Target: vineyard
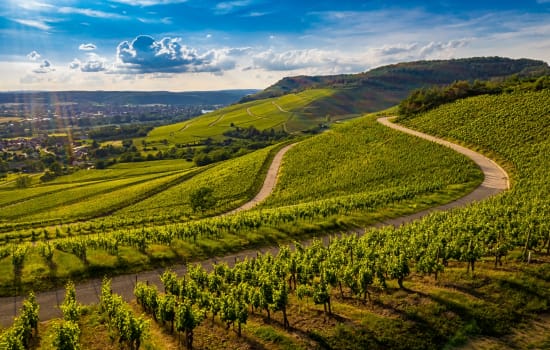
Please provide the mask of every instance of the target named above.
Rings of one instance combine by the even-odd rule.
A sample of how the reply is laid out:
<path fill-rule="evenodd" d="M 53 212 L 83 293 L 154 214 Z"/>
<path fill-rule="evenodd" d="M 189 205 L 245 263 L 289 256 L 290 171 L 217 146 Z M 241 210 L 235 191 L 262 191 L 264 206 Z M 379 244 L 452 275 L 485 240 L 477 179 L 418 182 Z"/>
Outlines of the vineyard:
<path fill-rule="evenodd" d="M 336 125 L 328 132 L 300 143 L 290 151 L 285 159 L 285 167 L 275 191 L 261 207 L 272 208 L 293 204 L 324 200 L 337 197 L 356 196 L 369 192 L 387 191 L 393 189 L 397 192 L 403 188 L 444 188 L 451 185 L 461 185 L 473 187 L 471 182 L 477 184 L 482 175 L 469 159 L 447 148 L 437 146 L 420 139 L 415 139 L 381 125 L 375 121 L 374 117 L 347 122 L 341 125 Z"/>
<path fill-rule="evenodd" d="M 163 140 L 167 140 L 170 144 L 183 144 L 192 143 L 205 138 L 219 139 L 223 134 L 234 127 L 247 127 L 253 125 L 260 130 L 271 129 L 282 129 L 288 132 L 308 129 L 326 121 L 324 116 L 320 117 L 308 110 L 307 105 L 316 99 L 328 96 L 334 92 L 328 89 L 314 89 L 295 94 L 291 94 L 276 98 L 250 102 L 226 107 L 182 123 L 173 124 L 156 128 L 149 133 L 145 140 L 150 144 L 161 146 Z"/>
<path fill-rule="evenodd" d="M 184 275 L 167 270 L 161 275 L 162 287 L 136 280 L 134 294 L 137 301 L 128 304 L 111 291 L 109 279 L 103 282 L 98 306 L 80 308 L 69 283 L 62 309 L 64 319 L 37 327 L 38 306 L 32 295 L 24 303 L 18 319 L 2 335 L 1 343 L 10 348 L 59 348 L 62 342 L 79 343 L 82 348 L 209 348 L 223 348 L 436 349 L 459 346 L 480 335 L 488 348 L 547 348 L 550 344 L 549 327 L 518 335 L 516 324 L 526 324 L 549 311 L 550 289 L 550 225 L 550 178 L 550 90 L 535 92 L 519 91 L 493 96 L 480 96 L 457 101 L 404 121 L 405 125 L 477 148 L 499 160 L 513 174 L 513 189 L 493 198 L 448 212 L 435 212 L 408 225 L 367 230 L 363 236 L 352 234 L 332 239 L 325 245 L 318 239 L 307 245 L 282 246 L 276 256 L 267 254 L 234 262 L 233 266 L 218 263 L 208 270 L 190 263 Z M 46 281 L 54 274 L 69 276 L 115 266 L 133 268 L 150 260 L 157 261 L 217 255 L 234 249 L 299 238 L 316 231 L 345 227 L 361 215 L 361 222 L 416 210 L 460 195 L 480 182 L 479 171 L 472 163 L 442 147 L 385 129 L 370 115 L 303 142 L 289 151 L 277 190 L 259 210 L 186 222 L 117 230 L 115 223 L 104 222 L 107 234 L 69 235 L 65 231 L 57 238 L 45 234 L 30 242 L 5 241 L 0 251 L 0 281 L 7 287 L 29 285 L 31 279 Z M 92 325 L 107 341 L 90 347 L 87 342 Z M 262 165 L 262 156 L 256 154 L 256 167 Z"/>
<path fill-rule="evenodd" d="M 227 211 L 236 207 L 254 196 L 263 181 L 265 172 L 274 154 L 282 145 L 268 147 L 241 157 L 205 167 L 177 172 L 157 173 L 101 182 L 86 177 L 86 185 L 52 193 L 16 203 L 14 208 L 32 208 L 29 203 L 49 201 L 52 208 L 24 216 L 42 222 L 52 222 L 57 217 L 67 220 L 63 225 L 10 229 L 18 223 L 6 223 L 0 250 L 0 286 L 5 294 L 12 293 L 15 287 L 22 290 L 42 288 L 72 276 L 82 277 L 150 268 L 156 265 L 193 260 L 243 249 L 306 237 L 315 231 L 334 230 L 371 223 L 384 218 L 411 213 L 460 196 L 481 182 L 480 171 L 470 160 L 436 144 L 411 138 L 386 128 L 375 121 L 376 116 L 369 116 L 297 144 L 299 151 L 284 161 L 280 188 L 286 189 L 291 196 L 274 193 L 273 200 L 258 209 L 227 216 L 191 220 Z M 202 186 L 210 188 L 217 205 L 209 210 L 194 213 L 189 203 L 190 194 Z M 287 172 L 292 174 L 301 167 L 309 173 L 308 183 L 287 183 Z M 70 223 L 70 220 L 107 212 L 111 215 L 87 221 Z M 13 264 L 13 256 L 21 254 L 21 266 L 16 269 Z M 409 147 L 415 147 L 419 151 L 408 155 Z M 89 200 L 68 200 L 78 195 Z M 307 168 L 303 166 L 307 159 L 314 159 Z M 317 196 L 303 195 L 310 190 Z M 422 161 L 429 153 L 431 161 Z M 84 192 L 88 187 L 98 192 Z"/>

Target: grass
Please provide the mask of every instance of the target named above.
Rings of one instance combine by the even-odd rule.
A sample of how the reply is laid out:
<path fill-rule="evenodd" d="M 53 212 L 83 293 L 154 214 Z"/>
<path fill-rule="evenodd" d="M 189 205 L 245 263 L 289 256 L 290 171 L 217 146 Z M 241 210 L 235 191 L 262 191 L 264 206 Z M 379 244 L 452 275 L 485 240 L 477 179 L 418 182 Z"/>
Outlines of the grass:
<path fill-rule="evenodd" d="M 165 140 L 167 144 L 192 144 L 199 140 L 208 138 L 221 139 L 224 132 L 230 130 L 232 126 L 247 127 L 252 125 L 260 130 L 275 128 L 281 128 L 293 132 L 316 127 L 319 123 L 319 119 L 303 109 L 316 98 L 329 96 L 333 91 L 329 89 L 318 89 L 305 91 L 297 94 L 291 94 L 280 97 L 250 102 L 231 106 L 197 117 L 185 122 L 159 127 L 152 130 L 145 139 L 148 144 L 161 148 L 166 147 Z M 292 125 L 284 126 L 287 122 L 299 115 L 302 120 L 301 124 L 293 123 Z"/>

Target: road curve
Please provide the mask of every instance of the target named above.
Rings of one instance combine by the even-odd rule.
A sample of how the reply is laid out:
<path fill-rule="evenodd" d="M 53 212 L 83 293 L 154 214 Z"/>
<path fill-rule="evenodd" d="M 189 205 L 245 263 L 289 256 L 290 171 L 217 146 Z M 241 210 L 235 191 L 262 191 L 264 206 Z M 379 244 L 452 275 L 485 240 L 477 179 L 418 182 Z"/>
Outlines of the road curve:
<path fill-rule="evenodd" d="M 420 218 L 434 211 L 448 210 L 452 208 L 464 206 L 475 201 L 480 201 L 503 191 L 509 188 L 509 179 L 507 173 L 499 166 L 487 157 L 463 147 L 438 138 L 391 123 L 388 118 L 379 118 L 379 122 L 394 129 L 447 146 L 471 158 L 483 171 L 485 178 L 482 184 L 469 194 L 455 201 L 406 216 L 386 220 L 371 226 L 376 227 L 388 225 L 397 226 Z M 112 281 L 112 287 L 113 291 L 123 296 L 126 301 L 134 299 L 133 292 L 136 281 L 146 281 L 161 287 L 160 276 L 166 268 L 162 267 L 151 271 L 146 271 L 136 274 L 113 276 Z M 38 293 L 37 300 L 40 306 L 40 312 L 39 316 L 41 321 L 62 316 L 59 307 L 64 297 L 64 288 Z M 212 258 L 198 262 L 205 268 L 210 268 L 213 263 L 226 262 L 230 267 L 236 262 L 246 258 L 254 257 L 259 253 L 264 253 L 268 252 L 274 255 L 278 253 L 278 247 L 273 246 L 259 249 L 248 249 L 235 254 Z M 101 286 L 101 279 L 93 279 L 76 284 L 76 293 L 79 302 L 83 304 L 98 303 Z M 5 327 L 12 324 L 14 316 L 21 306 L 24 297 L 1 297 L 0 302 L 0 325 Z M 283 155 L 295 144 L 291 144 L 280 150 L 275 157 L 269 169 L 261 191 L 265 188 L 274 187 Z M 183 274 L 186 269 L 185 265 L 181 264 L 170 268 L 178 274 Z M 246 210 L 245 205 L 253 206 L 263 199 L 254 199 L 236 210 Z M 264 190 L 263 198 L 267 197 L 271 191 Z M 329 234 L 322 239 L 328 242 Z M 305 240 L 303 244 L 307 244 L 312 240 Z M 272 185 L 265 185 L 273 181 Z"/>
<path fill-rule="evenodd" d="M 280 149 L 274 157 L 270 166 L 268 170 L 263 184 L 260 190 L 255 197 L 246 203 L 235 209 L 222 215 L 228 215 L 253 208 L 255 206 L 267 198 L 271 193 L 277 183 L 278 175 L 282 162 L 282 160 L 287 151 L 293 147 L 298 143 L 292 143 Z"/>

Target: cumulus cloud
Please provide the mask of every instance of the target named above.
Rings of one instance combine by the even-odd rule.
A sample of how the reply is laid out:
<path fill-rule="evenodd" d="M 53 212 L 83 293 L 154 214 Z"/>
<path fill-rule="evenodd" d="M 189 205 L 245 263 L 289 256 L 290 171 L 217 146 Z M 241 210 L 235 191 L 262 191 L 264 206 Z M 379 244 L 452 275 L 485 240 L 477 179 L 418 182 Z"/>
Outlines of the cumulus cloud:
<path fill-rule="evenodd" d="M 52 66 L 50 62 L 47 60 L 43 60 L 39 67 L 39 68 L 33 70 L 34 73 L 43 74 L 51 72 L 55 70 Z"/>
<path fill-rule="evenodd" d="M 220 72 L 227 69 L 233 69 L 236 65 L 236 58 L 249 50 L 248 48 L 225 49 L 210 50 L 204 53 L 200 53 L 195 49 L 182 45 L 180 38 L 173 38 L 167 37 L 157 41 L 153 37 L 145 35 L 140 35 L 130 42 L 126 41 L 121 42 L 117 48 L 117 58 L 116 71 L 122 73 L 167 73 L 190 72 Z"/>
<path fill-rule="evenodd" d="M 92 72 L 102 72 L 108 70 L 108 64 L 106 59 L 94 53 L 88 53 L 86 61 L 82 62 L 82 61 L 76 58 L 71 62 L 69 64 L 69 68 L 72 70 L 80 69 L 81 72 L 89 73 Z"/>
<path fill-rule="evenodd" d="M 88 43 L 86 44 L 80 44 L 79 46 L 79 50 L 86 51 L 92 51 L 96 49 L 97 48 L 96 45 L 92 44 L 93 43 Z"/>
<path fill-rule="evenodd" d="M 70 61 L 69 68 L 72 69 L 76 69 L 80 68 L 81 64 L 81 61 L 76 58 L 71 62 Z"/>
<path fill-rule="evenodd" d="M 107 69 L 107 63 L 106 59 L 96 54 L 90 53 L 88 56 L 88 60 L 85 62 L 80 64 L 80 70 L 83 72 L 99 72 L 106 71 Z"/>
<path fill-rule="evenodd" d="M 338 64 L 338 60 L 335 56 L 335 54 L 327 51 L 317 49 L 291 50 L 283 52 L 276 52 L 271 49 L 254 55 L 253 61 L 255 68 L 262 68 L 266 70 L 281 71 L 318 67 L 324 67 L 333 66 Z"/>
<path fill-rule="evenodd" d="M 305 49 L 277 52 L 272 49 L 254 54 L 252 66 L 245 69 L 262 69 L 268 71 L 295 71 L 290 74 L 331 74 L 348 73 L 364 71 L 371 67 L 403 61 L 408 61 L 426 59 L 449 58 L 455 54 L 456 50 L 467 45 L 470 40 L 462 39 L 445 42 L 411 43 L 400 43 L 371 48 L 351 54 L 337 51 L 317 49 Z"/>
<path fill-rule="evenodd" d="M 41 56 L 38 52 L 33 50 L 32 52 L 31 52 L 26 56 L 29 60 L 34 61 L 35 61 L 41 57 Z"/>

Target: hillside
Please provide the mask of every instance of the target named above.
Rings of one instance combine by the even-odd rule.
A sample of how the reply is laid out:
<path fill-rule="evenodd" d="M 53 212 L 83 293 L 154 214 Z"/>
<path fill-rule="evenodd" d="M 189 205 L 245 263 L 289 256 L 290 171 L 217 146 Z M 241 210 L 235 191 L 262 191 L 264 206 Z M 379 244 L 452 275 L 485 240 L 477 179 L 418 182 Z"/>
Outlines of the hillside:
<path fill-rule="evenodd" d="M 176 105 L 225 105 L 233 103 L 245 95 L 256 92 L 257 90 L 248 89 L 243 90 L 202 91 L 180 92 L 156 91 L 58 91 L 54 92 L 44 91 L 29 91 L 7 92 L 0 92 L 0 103 L 23 103 L 44 104 L 49 105 L 73 103 L 85 105 L 107 104 L 116 106 L 129 104 L 134 105 L 159 104 Z"/>
<path fill-rule="evenodd" d="M 332 115 L 353 114 L 377 111 L 396 105 L 414 89 L 436 85 L 446 85 L 458 80 L 472 81 L 477 80 L 503 79 L 514 74 L 521 76 L 548 74 L 550 68 L 545 62 L 527 59 L 513 59 L 497 57 L 480 57 L 463 59 L 405 62 L 376 68 L 363 73 L 346 75 L 312 76 L 305 76 L 287 77 L 264 90 L 255 94 L 244 97 L 241 102 L 274 97 L 290 93 L 294 93 L 309 89 L 329 88 L 337 90 L 330 98 L 316 100 L 309 108 L 321 110 L 326 114 Z"/>
<path fill-rule="evenodd" d="M 290 249 L 283 247 L 277 255 L 249 253 L 257 259 L 233 258 L 230 267 L 223 262 L 208 270 L 191 265 L 177 273 L 164 272 L 160 289 L 141 279 L 134 290 L 137 300 L 127 304 L 115 294 L 109 280 L 92 288 L 101 301 L 100 306 L 87 307 L 80 314 L 69 287 L 64 306 L 65 319 L 39 323 L 38 338 L 25 321 L 35 318 L 23 317 L 3 335 L 8 340 L 23 329 L 35 349 L 49 349 L 62 324 L 86 348 L 114 349 L 142 338 L 145 349 L 177 348 L 182 339 L 200 349 L 437 349 L 461 347 L 477 349 L 548 348 L 550 281 L 548 210 L 550 153 L 549 124 L 550 89 L 471 97 L 441 106 L 406 120 L 408 126 L 458 141 L 492 156 L 512 174 L 512 189 L 490 199 L 455 210 L 435 212 L 422 219 L 403 226 L 368 230 L 363 236 L 349 235 L 330 239 L 326 246 L 319 240 Z M 418 169 L 402 176 L 411 180 L 411 188 L 397 181 L 395 194 L 377 190 L 364 203 L 344 192 L 357 187 L 353 180 L 358 160 L 351 157 L 355 151 L 387 154 L 387 158 L 376 160 L 368 174 L 387 180 L 391 166 L 408 168 L 406 162 L 421 165 L 423 159 L 461 163 L 460 157 L 446 149 L 388 129 L 375 122 L 376 116 L 366 116 L 305 141 L 303 147 L 296 146 L 285 166 L 292 172 L 314 155 L 328 160 L 314 165 L 310 170 L 317 175 L 308 180 L 318 192 L 317 184 L 324 188 L 338 177 L 349 187 L 336 186 L 328 193 L 308 193 L 302 184 L 292 184 L 283 178 L 283 195 L 293 202 L 305 199 L 308 205 L 285 206 L 203 221 L 193 226 L 142 227 L 132 233 L 125 229 L 126 239 L 111 247 L 107 235 L 98 235 L 94 249 L 89 249 L 88 264 L 98 266 L 98 258 L 116 260 L 123 256 L 142 257 L 203 249 L 217 255 L 216 245 L 266 240 L 286 234 L 296 237 L 299 226 L 309 235 L 327 230 L 322 225 L 352 216 L 375 215 L 375 206 L 395 195 L 398 199 L 385 210 L 422 205 L 407 198 L 416 191 L 437 191 L 439 181 L 450 180 L 446 170 L 460 179 L 460 171 L 475 172 L 475 168 L 460 165 L 455 169 Z M 2 272 L 8 276 L 16 258 L 25 259 L 24 273 L 36 276 L 52 268 L 30 244 L 23 254 L 21 245 L 2 260 Z M 70 239 L 55 240 L 54 263 L 71 255 Z M 33 316 L 33 299 L 25 306 L 26 315 Z M 71 260 L 83 268 L 86 256 Z M 342 202 L 327 201 L 341 194 Z M 366 166 L 371 159 L 368 154 L 361 165 Z M 82 236 L 76 243 L 92 242 Z"/>

